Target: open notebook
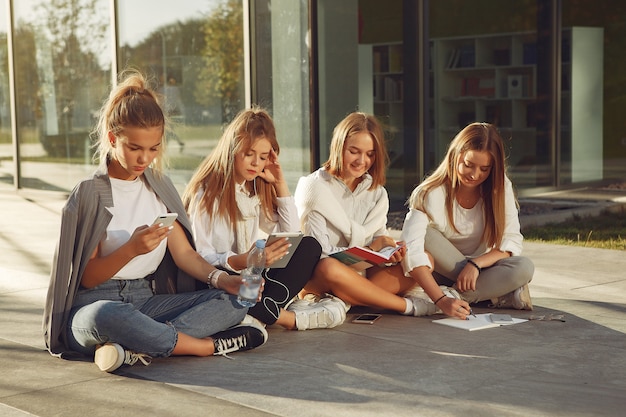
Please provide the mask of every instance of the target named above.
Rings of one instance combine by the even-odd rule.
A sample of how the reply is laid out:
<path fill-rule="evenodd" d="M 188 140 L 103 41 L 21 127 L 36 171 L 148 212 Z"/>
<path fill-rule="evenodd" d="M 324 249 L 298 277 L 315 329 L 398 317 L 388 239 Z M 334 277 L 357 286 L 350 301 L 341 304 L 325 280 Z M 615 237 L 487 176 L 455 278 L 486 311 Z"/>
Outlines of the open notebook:
<path fill-rule="evenodd" d="M 455 318 L 446 318 L 433 320 L 433 323 L 435 323 L 472 331 L 490 328 L 499 327 L 503 325 L 510 325 L 528 321 L 526 319 L 512 318 L 512 321 L 506 323 L 499 320 L 495 322 L 491 320 L 492 313 L 486 313 L 484 314 L 477 314 L 476 317 L 470 315 L 467 320 L 462 320 Z"/>

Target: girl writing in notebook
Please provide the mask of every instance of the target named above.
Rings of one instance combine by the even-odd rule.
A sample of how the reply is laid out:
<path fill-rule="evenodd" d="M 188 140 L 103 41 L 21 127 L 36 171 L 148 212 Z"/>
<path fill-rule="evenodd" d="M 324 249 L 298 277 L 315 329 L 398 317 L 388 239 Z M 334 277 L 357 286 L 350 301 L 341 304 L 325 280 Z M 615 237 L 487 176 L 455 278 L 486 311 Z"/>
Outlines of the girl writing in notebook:
<path fill-rule="evenodd" d="M 439 285 L 453 285 L 463 299 L 470 304 L 490 299 L 494 307 L 532 310 L 528 286 L 534 271 L 533 263 L 527 258 L 521 256 L 523 238 L 521 234 L 516 201 L 511 182 L 506 174 L 504 145 L 501 137 L 493 125 L 485 123 L 472 123 L 459 132 L 450 144 L 447 154 L 437 169 L 412 192 L 409 201 L 410 210 L 403 225 L 402 236 L 407 245 L 407 255 L 403 261 L 404 270 L 415 279 L 434 302 L 447 315 L 464 318 L 468 311 L 444 295 Z"/>

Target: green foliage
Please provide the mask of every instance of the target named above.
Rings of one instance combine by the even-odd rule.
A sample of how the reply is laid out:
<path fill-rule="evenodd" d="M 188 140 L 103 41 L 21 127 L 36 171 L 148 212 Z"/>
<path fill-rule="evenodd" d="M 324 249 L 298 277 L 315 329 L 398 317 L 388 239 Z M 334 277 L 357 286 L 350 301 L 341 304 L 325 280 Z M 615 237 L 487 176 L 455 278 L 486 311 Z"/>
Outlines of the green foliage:
<path fill-rule="evenodd" d="M 576 216 L 562 223 L 556 223 L 535 227 L 526 228 L 522 231 L 526 240 L 530 241 L 579 246 L 611 249 L 626 250 L 626 209 L 616 212 L 611 212 L 607 211 L 598 216 Z"/>
<path fill-rule="evenodd" d="M 207 105 L 223 104 L 227 107 L 240 99 L 240 90 L 243 73 L 243 11 L 240 0 L 231 0 L 218 6 L 207 19 L 204 28 L 205 43 L 204 60 L 204 66 L 198 75 L 199 79 L 196 94 L 196 99 L 200 104 Z"/>

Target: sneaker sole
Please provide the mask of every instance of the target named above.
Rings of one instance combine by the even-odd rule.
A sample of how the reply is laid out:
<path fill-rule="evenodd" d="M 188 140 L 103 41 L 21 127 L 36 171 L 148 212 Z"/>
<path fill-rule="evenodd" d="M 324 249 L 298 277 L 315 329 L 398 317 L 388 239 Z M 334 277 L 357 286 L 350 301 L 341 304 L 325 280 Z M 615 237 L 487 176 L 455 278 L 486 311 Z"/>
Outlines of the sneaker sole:
<path fill-rule="evenodd" d="M 124 359 L 124 352 L 120 345 L 114 344 L 106 344 L 96 349 L 94 356 L 94 363 L 98 366 L 101 371 L 107 372 L 111 372 L 122 366 Z"/>

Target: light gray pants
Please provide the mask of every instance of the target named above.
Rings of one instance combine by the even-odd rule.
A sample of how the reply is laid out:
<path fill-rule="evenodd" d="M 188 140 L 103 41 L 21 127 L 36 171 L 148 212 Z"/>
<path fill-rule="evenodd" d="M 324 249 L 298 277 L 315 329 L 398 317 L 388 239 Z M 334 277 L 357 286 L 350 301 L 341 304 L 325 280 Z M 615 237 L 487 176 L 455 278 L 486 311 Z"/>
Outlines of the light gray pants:
<path fill-rule="evenodd" d="M 476 290 L 460 293 L 464 300 L 471 303 L 494 299 L 511 292 L 520 287 L 527 284 L 531 281 L 534 271 L 534 265 L 530 259 L 520 256 L 513 256 L 497 261 L 493 266 L 482 269 L 476 283 Z M 433 276 L 440 285 L 451 286 L 455 283 L 460 272 L 467 263 L 468 258 L 464 255 L 440 232 L 432 227 L 428 227 L 425 238 L 425 249 L 433 256 L 435 263 Z"/>

